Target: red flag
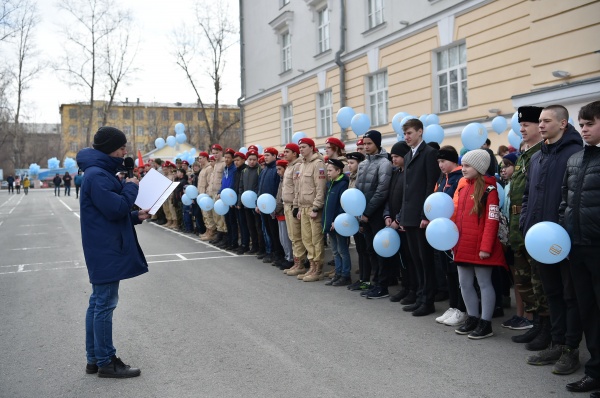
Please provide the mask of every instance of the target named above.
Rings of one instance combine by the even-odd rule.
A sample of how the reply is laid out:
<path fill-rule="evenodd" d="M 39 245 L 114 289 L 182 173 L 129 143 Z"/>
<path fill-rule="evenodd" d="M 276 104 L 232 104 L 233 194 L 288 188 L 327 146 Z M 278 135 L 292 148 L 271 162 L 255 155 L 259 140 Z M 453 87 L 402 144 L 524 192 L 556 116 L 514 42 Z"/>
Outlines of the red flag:
<path fill-rule="evenodd" d="M 142 155 L 140 150 L 138 150 L 138 167 L 144 167 L 144 164 Z"/>

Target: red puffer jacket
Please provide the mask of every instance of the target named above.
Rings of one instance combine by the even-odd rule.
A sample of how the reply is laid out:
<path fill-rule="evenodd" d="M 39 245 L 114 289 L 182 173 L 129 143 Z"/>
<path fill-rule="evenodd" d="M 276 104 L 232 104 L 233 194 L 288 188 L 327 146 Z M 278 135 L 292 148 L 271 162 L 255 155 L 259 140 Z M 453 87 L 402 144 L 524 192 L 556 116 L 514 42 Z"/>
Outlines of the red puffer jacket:
<path fill-rule="evenodd" d="M 455 218 L 459 233 L 459 239 L 457 245 L 453 248 L 455 262 L 507 267 L 503 249 L 497 235 L 499 226 L 499 198 L 497 190 L 493 189 L 487 196 L 485 207 L 482 217 L 470 213 L 474 205 L 473 197 L 475 184 L 475 180 L 463 179 L 464 181 L 457 190 L 458 200 L 455 210 Z M 496 187 L 496 180 L 492 177 L 484 176 L 486 188 L 490 185 Z M 490 253 L 490 257 L 485 259 L 479 257 L 479 251 Z"/>

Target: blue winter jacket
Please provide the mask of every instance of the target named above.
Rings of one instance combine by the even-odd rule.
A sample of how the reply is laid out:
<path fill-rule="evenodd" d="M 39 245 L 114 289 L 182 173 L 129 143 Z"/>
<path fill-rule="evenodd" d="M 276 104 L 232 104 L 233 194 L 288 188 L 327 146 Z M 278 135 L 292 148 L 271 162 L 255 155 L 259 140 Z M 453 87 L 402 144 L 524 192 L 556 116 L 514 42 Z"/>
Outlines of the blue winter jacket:
<path fill-rule="evenodd" d="M 348 189 L 349 183 L 349 179 L 345 174 L 341 174 L 336 180 L 327 182 L 327 192 L 325 198 L 324 210 L 322 216 L 323 233 L 331 233 L 331 225 L 339 214 L 344 213 L 341 204 L 341 194 Z"/>
<path fill-rule="evenodd" d="M 271 194 L 276 199 L 280 181 L 280 177 L 277 173 L 276 168 L 276 160 L 266 165 L 265 169 L 259 174 L 258 195 L 266 193 Z"/>
<path fill-rule="evenodd" d="M 234 189 L 234 184 L 237 167 L 236 168 L 235 163 L 231 163 L 230 167 L 225 167 L 223 172 L 221 184 L 221 188 L 219 191 L 219 195 L 223 189 L 230 188 Z"/>
<path fill-rule="evenodd" d="M 74 182 L 75 186 L 81 186 L 83 182 L 84 178 L 84 175 L 79 175 L 79 174 L 74 177 Z"/>
<path fill-rule="evenodd" d="M 83 250 L 91 284 L 104 284 L 135 277 L 148 271 L 148 266 L 143 253 L 138 243 L 134 225 L 140 223 L 137 211 L 131 211 L 133 205 L 138 193 L 138 186 L 134 183 L 121 183 L 116 176 L 117 170 L 123 163 L 123 159 L 110 156 L 92 148 L 85 148 L 77 154 L 77 162 L 79 166 L 85 173 L 85 182 L 82 186 L 80 194 L 80 220 Z"/>

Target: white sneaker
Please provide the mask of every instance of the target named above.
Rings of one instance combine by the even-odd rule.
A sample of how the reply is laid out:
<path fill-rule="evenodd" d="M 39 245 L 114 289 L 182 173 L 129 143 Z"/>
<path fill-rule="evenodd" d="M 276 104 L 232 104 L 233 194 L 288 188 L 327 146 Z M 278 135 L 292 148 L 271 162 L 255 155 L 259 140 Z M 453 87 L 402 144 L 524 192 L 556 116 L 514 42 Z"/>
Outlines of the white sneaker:
<path fill-rule="evenodd" d="M 457 326 L 461 325 L 466 321 L 468 317 L 466 313 L 456 309 L 455 311 L 450 317 L 443 321 L 443 324 L 450 326 Z"/>
<path fill-rule="evenodd" d="M 444 314 L 440 316 L 435 319 L 436 322 L 441 324 L 445 322 L 444 321 L 451 317 L 457 310 L 453 308 L 449 308 Z"/>

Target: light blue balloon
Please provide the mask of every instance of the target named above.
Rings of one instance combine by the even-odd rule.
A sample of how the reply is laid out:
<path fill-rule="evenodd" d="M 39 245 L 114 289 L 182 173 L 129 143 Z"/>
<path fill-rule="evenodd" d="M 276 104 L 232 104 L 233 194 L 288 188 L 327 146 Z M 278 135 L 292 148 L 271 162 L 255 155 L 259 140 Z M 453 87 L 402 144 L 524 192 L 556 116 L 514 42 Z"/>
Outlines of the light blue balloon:
<path fill-rule="evenodd" d="M 295 133 L 294 133 L 292 137 L 292 142 L 296 144 L 298 144 L 299 140 L 303 138 L 306 138 L 306 133 L 300 131 Z"/>
<path fill-rule="evenodd" d="M 378 232 L 375 236 L 373 240 L 373 248 L 378 255 L 382 257 L 390 257 L 396 254 L 400 247 L 400 237 L 397 231 L 391 228 L 386 227 Z"/>
<path fill-rule="evenodd" d="M 262 213 L 267 214 L 271 214 L 275 211 L 276 205 L 276 201 L 274 197 L 270 194 L 265 193 L 265 194 L 260 195 L 257 200 L 257 206 Z"/>
<path fill-rule="evenodd" d="M 454 222 L 447 218 L 436 218 L 427 225 L 426 232 L 426 238 L 428 242 L 434 249 L 442 251 L 449 250 L 456 246 L 459 238 L 459 234 L 458 229 Z"/>
<path fill-rule="evenodd" d="M 488 136 L 486 127 L 479 123 L 469 123 L 463 130 L 461 134 L 461 139 L 464 146 L 466 148 L 469 150 L 479 149 L 485 142 Z"/>
<path fill-rule="evenodd" d="M 165 145 L 166 143 L 164 138 L 160 137 L 155 140 L 155 147 L 158 149 L 162 149 Z"/>
<path fill-rule="evenodd" d="M 400 122 L 400 127 L 402 130 L 402 127 L 406 122 L 407 121 L 411 119 L 418 119 L 417 117 L 412 115 L 407 115 L 409 116 L 405 116 Z"/>
<path fill-rule="evenodd" d="M 182 198 L 182 203 L 187 206 L 191 205 L 192 203 L 192 199 L 185 194 L 183 194 L 181 200 Z"/>
<path fill-rule="evenodd" d="M 176 142 L 180 144 L 182 144 L 187 141 L 187 136 L 185 134 L 181 133 L 176 135 Z"/>
<path fill-rule="evenodd" d="M 182 134 L 185 132 L 185 128 L 184 124 L 180 122 L 176 124 L 174 130 L 176 134 L 177 135 Z"/>
<path fill-rule="evenodd" d="M 576 127 L 576 126 L 572 118 L 573 117 L 569 117 L 568 119 L 568 123 L 575 127 Z"/>
<path fill-rule="evenodd" d="M 571 249 L 571 241 L 569 236 L 565 229 L 556 223 L 545 221 L 533 225 L 527 232 L 525 236 L 525 246 L 529 254 L 537 261 L 544 264 L 555 264 L 565 259 L 568 255 Z"/>
<path fill-rule="evenodd" d="M 259 155 L 263 154 L 263 149 L 262 145 L 258 144 L 256 145 L 258 152 Z"/>
<path fill-rule="evenodd" d="M 354 133 L 358 136 L 365 134 L 370 129 L 371 123 L 370 117 L 367 114 L 359 113 L 352 117 L 351 123 L 351 127 Z"/>
<path fill-rule="evenodd" d="M 198 204 L 202 211 L 209 211 L 213 209 L 214 205 L 214 203 L 213 199 L 208 196 L 206 196 L 198 200 Z"/>
<path fill-rule="evenodd" d="M 453 215 L 454 211 L 454 204 L 453 200 L 451 196 L 445 193 L 441 192 L 435 192 L 427 197 L 423 207 L 425 216 L 431 221 L 438 218 L 449 218 Z"/>
<path fill-rule="evenodd" d="M 256 208 L 257 194 L 253 191 L 249 190 L 244 192 L 243 191 L 241 198 L 242 204 L 247 208 L 253 209 Z"/>
<path fill-rule="evenodd" d="M 508 140 L 511 146 L 512 146 L 517 149 L 517 152 L 519 150 L 521 142 L 522 142 L 522 137 L 516 134 L 515 134 L 513 130 L 510 130 L 508 134 Z"/>
<path fill-rule="evenodd" d="M 405 141 L 405 137 L 403 131 L 402 133 L 398 133 L 397 136 L 397 140 L 398 142 L 403 141 Z"/>
<path fill-rule="evenodd" d="M 439 144 L 443 141 L 444 137 L 444 130 L 440 125 L 436 124 L 431 124 L 425 128 L 423 135 L 423 140 L 427 143 L 431 142 L 435 142 Z"/>
<path fill-rule="evenodd" d="M 191 199 L 195 199 L 198 197 L 199 193 L 197 187 L 193 185 L 188 185 L 185 189 L 185 194 Z"/>
<path fill-rule="evenodd" d="M 403 134 L 402 126 L 400 122 L 405 117 L 410 115 L 406 112 L 398 112 L 400 113 L 395 114 L 393 118 L 392 119 L 392 126 L 394 130 L 397 134 Z"/>
<path fill-rule="evenodd" d="M 499 134 L 503 133 L 506 129 L 508 124 L 505 118 L 501 116 L 496 116 L 492 121 L 491 126 L 492 124 L 492 129 L 498 134 Z"/>
<path fill-rule="evenodd" d="M 349 237 L 355 235 L 359 230 L 359 224 L 357 218 L 346 213 L 341 213 L 335 218 L 334 223 L 334 228 L 337 233 L 343 236 Z"/>
<path fill-rule="evenodd" d="M 353 216 L 357 217 L 362 215 L 366 207 L 366 199 L 362 191 L 356 188 L 350 188 L 343 192 L 340 198 L 341 205 L 345 212 Z"/>
<path fill-rule="evenodd" d="M 227 188 L 222 190 L 220 194 L 220 198 L 226 205 L 231 206 L 235 205 L 237 201 L 237 196 L 236 192 L 232 189 L 231 188 Z"/>
<path fill-rule="evenodd" d="M 176 144 L 176 137 L 174 136 L 168 136 L 166 140 L 167 145 L 171 147 L 174 147 Z"/>
<path fill-rule="evenodd" d="M 355 115 L 355 111 L 350 107 L 343 107 L 338 111 L 337 116 L 337 122 L 339 126 L 343 129 L 350 127 L 353 116 Z"/>
<path fill-rule="evenodd" d="M 229 206 L 224 203 L 221 199 L 218 199 L 214 204 L 214 211 L 219 215 L 226 215 L 229 210 Z"/>
<path fill-rule="evenodd" d="M 73 158 L 68 157 L 67 156 L 63 162 L 63 167 L 67 169 L 70 169 L 76 166 L 77 163 L 76 162 Z"/>
<path fill-rule="evenodd" d="M 197 151 L 197 149 L 195 148 L 191 148 L 193 149 L 189 149 L 191 150 L 189 151 L 191 155 L 195 155 Z"/>
<path fill-rule="evenodd" d="M 239 152 L 243 153 L 245 155 L 247 152 L 249 150 L 245 147 L 241 147 L 239 150 Z"/>
<path fill-rule="evenodd" d="M 433 125 L 435 124 L 439 125 L 440 124 L 440 120 L 437 114 L 429 114 L 426 119 L 425 124 L 425 126 Z"/>
<path fill-rule="evenodd" d="M 428 114 L 422 114 L 419 118 L 419 119 L 425 127 L 426 120 L 428 116 Z"/>
<path fill-rule="evenodd" d="M 497 190 L 499 197 L 499 207 L 502 208 L 505 200 L 505 192 L 503 187 L 498 183 L 497 184 Z"/>
<path fill-rule="evenodd" d="M 515 112 L 512 117 L 511 120 L 511 125 L 512 131 L 516 133 L 519 136 L 521 136 L 520 129 L 520 125 L 518 119 L 518 112 Z"/>

